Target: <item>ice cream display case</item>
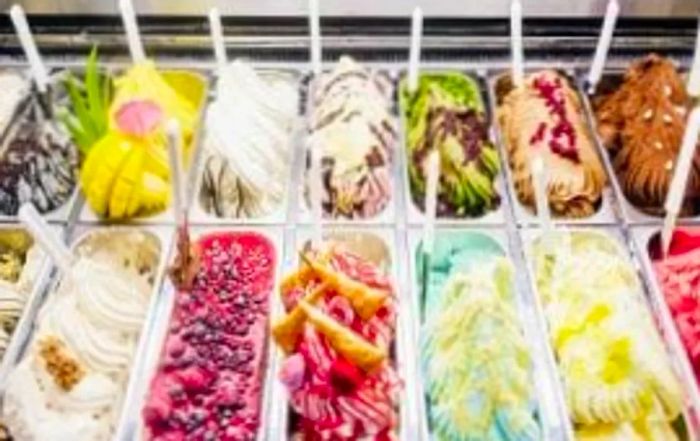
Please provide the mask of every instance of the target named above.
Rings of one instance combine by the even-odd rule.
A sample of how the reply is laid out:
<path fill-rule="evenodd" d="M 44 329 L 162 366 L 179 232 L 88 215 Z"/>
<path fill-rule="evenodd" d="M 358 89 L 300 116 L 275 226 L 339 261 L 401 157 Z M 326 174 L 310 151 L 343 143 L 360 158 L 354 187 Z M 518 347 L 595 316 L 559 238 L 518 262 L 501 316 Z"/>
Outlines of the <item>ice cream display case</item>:
<path fill-rule="evenodd" d="M 687 1 L 517 2 L 525 19 L 509 18 L 511 0 L 458 6 L 443 0 L 406 5 L 402 2 L 235 2 L 49 2 L 21 1 L 29 26 L 23 32 L 17 7 L 0 20 L 0 326 L 0 440 L 155 440 L 273 440 L 700 440 L 700 355 L 695 337 L 700 336 L 700 149 L 683 149 L 699 93 L 698 6 Z M 67 248 L 71 267 L 42 251 L 45 239 L 32 236 L 19 207 L 31 202 Z M 598 76 L 593 67 L 607 7 L 621 10 Z M 674 175 L 688 168 L 675 219 L 668 216 L 679 187 Z M 306 15 L 321 3 L 320 28 Z"/>

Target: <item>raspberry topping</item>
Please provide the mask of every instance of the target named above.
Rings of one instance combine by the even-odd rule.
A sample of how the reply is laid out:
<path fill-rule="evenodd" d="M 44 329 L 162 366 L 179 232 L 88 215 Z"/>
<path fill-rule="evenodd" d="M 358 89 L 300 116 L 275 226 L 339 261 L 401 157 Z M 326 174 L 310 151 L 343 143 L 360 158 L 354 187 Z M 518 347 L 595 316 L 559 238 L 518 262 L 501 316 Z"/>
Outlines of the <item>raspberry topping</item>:
<path fill-rule="evenodd" d="M 201 263 L 191 291 L 179 291 L 160 362 L 142 415 L 147 426 L 147 438 L 153 440 L 216 440 L 231 441 L 254 440 L 259 427 L 261 396 L 266 347 L 268 315 L 268 299 L 273 287 L 275 259 L 273 245 L 265 238 L 256 234 L 239 233 L 209 235 L 199 240 Z"/>
<path fill-rule="evenodd" d="M 551 126 L 544 122 L 540 123 L 536 131 L 530 138 L 530 144 L 534 146 L 549 139 L 547 145 L 552 152 L 570 160 L 578 163 L 580 160 L 576 144 L 576 134 L 573 126 L 567 114 L 562 79 L 558 77 L 554 79 L 549 79 L 545 75 L 541 75 L 533 80 L 533 86 L 540 98 L 544 100 L 546 106 L 553 121 Z"/>

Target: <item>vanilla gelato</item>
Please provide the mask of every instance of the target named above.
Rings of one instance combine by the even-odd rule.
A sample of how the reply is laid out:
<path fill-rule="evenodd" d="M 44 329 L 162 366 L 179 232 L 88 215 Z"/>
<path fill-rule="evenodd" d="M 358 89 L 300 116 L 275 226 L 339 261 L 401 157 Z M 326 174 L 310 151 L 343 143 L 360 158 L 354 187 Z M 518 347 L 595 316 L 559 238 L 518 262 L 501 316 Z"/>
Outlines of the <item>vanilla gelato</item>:
<path fill-rule="evenodd" d="M 154 237 L 139 231 L 108 230 L 93 233 L 81 242 L 78 249 L 79 257 L 70 274 L 64 276 L 55 292 L 50 295 L 37 320 L 37 330 L 24 358 L 9 376 L 2 417 L 15 440 L 107 440 L 113 434 L 127 383 L 130 366 L 147 311 L 160 249 Z"/>

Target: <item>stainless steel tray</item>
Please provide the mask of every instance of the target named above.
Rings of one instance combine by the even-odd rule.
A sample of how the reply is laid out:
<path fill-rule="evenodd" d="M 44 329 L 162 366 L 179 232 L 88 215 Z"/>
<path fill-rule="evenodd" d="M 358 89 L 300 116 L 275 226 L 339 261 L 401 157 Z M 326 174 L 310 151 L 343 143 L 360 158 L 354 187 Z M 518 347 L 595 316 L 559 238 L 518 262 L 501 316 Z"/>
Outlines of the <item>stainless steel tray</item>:
<path fill-rule="evenodd" d="M 203 175 L 208 160 L 215 155 L 207 150 L 205 136 L 203 136 L 198 157 L 193 167 L 195 171 L 192 182 L 194 191 L 191 201 L 190 218 L 193 223 L 210 224 L 218 224 L 235 223 L 257 225 L 269 225 L 282 224 L 286 222 L 289 210 L 292 205 L 292 196 L 289 191 L 285 194 L 285 198 L 274 211 L 264 216 L 253 218 L 234 218 L 220 217 L 213 213 L 209 212 L 204 208 L 201 200 L 203 189 Z M 293 182 L 299 166 L 297 158 L 303 154 L 297 150 L 301 143 L 301 137 L 304 130 L 301 114 L 289 136 L 289 161 L 287 173 L 285 177 L 285 187 L 287 191 L 292 181 Z M 290 68 L 278 69 L 260 67 L 255 70 L 262 76 L 273 74 L 281 74 L 289 77 L 289 81 L 297 86 L 299 103 L 301 103 L 301 97 L 305 94 L 303 80 L 305 73 L 299 70 Z M 212 102 L 215 98 L 216 90 L 213 86 L 211 90 Z M 207 120 L 205 114 L 204 121 L 204 133 L 207 129 Z"/>
<path fill-rule="evenodd" d="M 474 80 L 479 86 L 481 98 L 483 103 L 489 128 L 489 138 L 498 152 L 500 169 L 494 181 L 494 187 L 500 198 L 500 203 L 497 208 L 477 217 L 436 217 L 436 225 L 457 226 L 501 225 L 506 223 L 507 217 L 505 213 L 511 209 L 510 200 L 507 194 L 505 171 L 507 164 L 502 155 L 496 138 L 492 108 L 490 101 L 485 78 L 485 71 L 464 71 L 455 69 L 451 72 L 458 72 Z M 397 104 L 399 115 L 399 128 L 401 144 L 400 152 L 401 162 L 401 173 L 400 178 L 403 184 L 405 213 L 409 225 L 419 225 L 425 222 L 426 217 L 423 211 L 418 207 L 413 199 L 409 179 L 409 148 L 407 138 L 408 128 L 403 109 Z M 450 70 L 432 69 L 434 70 L 423 70 L 420 74 L 445 73 L 450 72 Z M 405 72 L 402 72 L 398 83 L 396 95 L 398 99 L 400 93 L 400 82 L 405 76 Z"/>
<path fill-rule="evenodd" d="M 528 344 L 531 357 L 531 377 L 535 384 L 536 410 L 544 440 L 554 440 L 565 439 L 565 430 L 568 425 L 567 413 L 561 411 L 561 393 L 557 378 L 553 375 L 555 367 L 548 351 L 548 340 L 542 337 L 537 322 L 541 319 L 526 286 L 522 283 L 518 273 L 522 258 L 516 250 L 519 250 L 512 240 L 508 231 L 502 228 L 481 226 L 464 228 L 442 227 L 435 230 L 435 237 L 441 234 L 480 234 L 493 240 L 500 246 L 503 256 L 509 260 L 515 269 L 513 281 L 513 299 L 520 321 L 519 325 Z M 419 306 L 420 289 L 419 284 L 420 270 L 417 266 L 416 258 L 418 247 L 422 241 L 421 230 L 410 230 L 408 233 L 411 288 L 410 292 L 412 301 L 413 317 L 416 317 L 415 334 L 413 343 L 414 355 L 419 365 L 420 355 L 420 336 L 422 324 L 419 318 Z M 419 411 L 418 417 L 421 424 L 422 440 L 433 440 L 429 427 L 423 370 L 418 366 L 416 370 L 418 379 L 415 398 Z"/>
<path fill-rule="evenodd" d="M 393 224 L 397 216 L 397 202 L 400 198 L 401 174 L 397 157 L 400 153 L 399 151 L 402 147 L 399 139 L 394 143 L 390 166 L 391 196 L 385 208 L 374 217 L 350 219 L 337 218 L 331 219 L 323 216 L 322 223 L 332 225 L 382 225 Z M 309 224 L 313 222 L 311 210 L 304 195 L 307 178 L 306 159 L 309 153 L 308 139 L 310 134 L 307 127 L 301 138 L 302 163 L 297 184 L 297 208 L 295 214 L 296 222 L 302 224 Z M 395 98 L 396 81 L 397 75 L 395 71 L 383 65 L 372 67 L 362 64 L 378 75 L 386 75 L 391 81 L 392 90 L 389 96 Z M 310 82 L 305 104 L 305 121 L 308 122 L 313 112 L 313 91 L 316 86 L 317 79 L 312 76 Z M 386 102 L 390 106 L 395 128 L 399 130 L 395 101 Z"/>
<path fill-rule="evenodd" d="M 204 137 L 206 111 L 211 98 L 212 77 L 209 71 L 200 68 L 194 69 L 188 66 L 174 65 L 166 68 L 160 65 L 160 71 L 186 71 L 201 76 L 205 86 L 205 91 L 202 104 L 197 117 L 198 124 L 192 138 L 189 155 L 183 166 L 183 172 L 186 189 L 186 202 L 189 206 L 193 196 L 192 191 L 195 174 L 195 165 L 201 150 Z M 140 216 L 124 221 L 99 218 L 86 202 L 82 192 L 79 192 L 77 222 L 83 223 L 100 224 L 173 224 L 175 220 L 175 212 L 170 202 L 165 210 L 148 216 Z M 113 75 L 117 75 L 124 70 L 124 66 L 115 68 Z"/>
<path fill-rule="evenodd" d="M 410 342 L 414 320 L 411 314 L 412 308 L 410 302 L 406 297 L 406 292 L 399 291 L 401 285 L 398 278 L 398 268 L 406 264 L 398 254 L 394 229 L 374 227 L 355 227 L 333 226 L 324 231 L 324 237 L 351 244 L 358 238 L 371 239 L 376 246 L 372 252 L 382 252 L 389 266 L 385 270 L 390 277 L 395 288 L 398 302 L 397 319 L 394 347 L 394 365 L 404 384 L 398 400 L 399 412 L 399 439 L 403 441 L 413 440 L 418 428 L 413 412 L 415 408 L 413 389 L 415 378 L 411 371 L 415 359 L 411 348 L 405 346 Z M 273 396 L 278 398 L 273 401 L 271 410 L 273 423 L 268 433 L 268 440 L 291 440 L 290 428 L 291 414 L 288 402 L 288 393 L 280 380 L 274 380 Z M 298 250 L 311 240 L 312 232 L 307 229 L 299 229 L 293 240 L 294 245 L 287 248 L 287 254 L 285 271 L 293 270 L 298 264 Z M 357 242 L 351 250 L 361 255 L 372 251 L 366 249 L 360 249 Z M 283 354 L 278 350 L 276 355 L 275 372 L 279 369 Z M 284 310 L 278 295 L 275 308 L 278 315 Z"/>
<path fill-rule="evenodd" d="M 632 225 L 659 224 L 663 222 L 663 216 L 655 216 L 644 212 L 628 200 L 619 182 L 617 174 L 614 169 L 611 154 L 604 145 L 600 136 L 592 101 L 597 94 L 592 96 L 587 93 L 581 93 L 583 101 L 589 121 L 589 125 L 592 127 L 593 137 L 608 173 L 618 204 L 621 219 L 628 224 Z M 609 69 L 603 72 L 597 91 L 600 91 L 600 87 L 611 89 L 620 83 L 624 72 L 623 70 Z M 694 216 L 682 217 L 679 219 L 684 222 L 693 222 L 700 223 L 700 213 Z M 583 91 L 585 78 L 583 74 L 578 74 L 578 83 Z M 680 72 L 686 72 L 681 67 Z"/>
<path fill-rule="evenodd" d="M 164 276 L 161 285 L 158 289 L 157 302 L 151 322 L 151 332 L 140 351 L 134 383 L 131 388 L 130 405 L 121 422 L 117 440 L 139 440 L 146 439 L 145 435 L 146 431 L 141 413 L 153 378 L 161 358 L 163 346 L 168 330 L 175 304 L 176 291 L 169 278 Z M 221 232 L 238 232 L 257 233 L 267 238 L 275 245 L 276 261 L 274 288 L 270 294 L 270 315 L 272 315 L 280 279 L 281 260 L 283 255 L 283 236 L 280 228 L 259 228 L 244 226 L 235 227 L 227 226 L 200 225 L 191 228 L 192 241 L 205 234 Z M 266 432 L 272 423 L 270 409 L 273 370 L 275 361 L 273 344 L 268 337 L 266 354 L 263 359 L 266 367 L 264 372 L 260 416 L 260 424 L 256 440 L 266 440 Z M 166 267 L 171 263 L 177 254 L 177 247 L 173 245 L 168 254 Z"/>
<path fill-rule="evenodd" d="M 656 310 L 650 301 L 648 290 L 644 284 L 644 279 L 635 255 L 631 250 L 624 231 L 617 227 L 591 228 L 574 226 L 569 228 L 565 226 L 564 230 L 574 232 L 580 231 L 591 232 L 607 238 L 617 245 L 620 255 L 626 258 L 630 266 L 636 271 L 639 290 L 640 299 L 647 307 L 657 326 L 657 331 L 665 344 L 667 357 L 684 390 L 688 389 L 687 379 L 677 361 L 679 357 L 676 344 L 668 340 L 668 335 L 662 320 L 660 325 Z M 520 229 L 521 246 L 526 258 L 526 265 L 531 291 L 535 301 L 539 316 L 543 318 L 544 329 L 549 330 L 549 325 L 544 317 L 544 311 L 537 286 L 533 263 L 531 256 L 533 243 L 541 234 L 540 229 Z M 688 430 L 689 440 L 698 439 L 694 423 L 696 416 L 693 408 L 687 401 L 682 413 L 683 419 Z M 569 439 L 574 440 L 573 423 L 569 418 Z M 554 350 L 550 342 L 549 347 L 550 352 L 554 357 Z M 567 407 L 564 400 L 562 411 L 568 412 Z M 555 365 L 558 378 L 562 381 L 557 365 Z M 550 333 L 546 330 L 548 338 Z"/>
<path fill-rule="evenodd" d="M 0 395 L 4 389 L 7 376 L 12 368 L 16 365 L 23 350 L 24 345 L 28 338 L 33 321 L 51 277 L 53 266 L 48 257 L 42 250 L 41 253 L 40 262 L 33 279 L 30 290 L 27 294 L 26 302 L 17 322 L 13 333 L 4 354 L 1 359 L 0 364 Z M 25 230 L 20 224 L 0 224 L 0 230 L 16 229 Z M 51 228 L 65 240 L 65 228 L 55 225 Z M 39 246 L 37 243 L 33 246 Z"/>
<path fill-rule="evenodd" d="M 52 223 L 56 223 L 65 224 L 71 221 L 77 209 L 78 199 L 78 174 L 76 170 L 76 177 L 75 188 L 64 204 L 43 214 L 46 220 Z M 34 92 L 30 86 L 25 97 L 15 109 L 12 117 L 8 122 L 8 126 L 0 128 L 2 136 L 0 138 L 0 154 L 2 154 L 2 150 L 7 137 L 11 135 L 13 127 L 20 122 L 23 117 L 31 111 L 30 106 L 30 101 L 37 99 Z M 54 107 L 57 108 L 63 105 L 65 92 L 61 82 L 68 67 L 64 66 L 52 68 L 49 79 L 51 88 L 51 95 Z M 0 63 L 4 69 L 17 70 L 24 72 L 25 76 L 29 75 L 25 63 L 6 63 Z M 77 149 L 68 135 L 63 128 L 61 123 L 54 117 L 51 121 L 59 131 L 66 134 L 67 139 L 73 144 L 73 148 Z M 0 214 L 0 222 L 18 222 L 18 217 Z"/>
<path fill-rule="evenodd" d="M 501 155 L 504 159 L 506 176 L 508 181 L 508 187 L 516 220 L 520 225 L 527 226 L 537 225 L 539 222 L 534 210 L 523 205 L 518 198 L 514 187 L 513 174 L 509 164 L 506 144 L 507 140 L 502 132 L 496 116 L 499 103 L 502 97 L 498 97 L 497 84 L 510 74 L 501 72 L 491 72 L 489 79 L 489 92 L 491 111 L 494 116 L 494 123 L 497 142 L 500 148 Z M 608 183 L 603 190 L 600 205 L 597 210 L 592 216 L 585 218 L 553 218 L 554 224 L 589 225 L 606 225 L 615 224 L 617 220 L 614 209 L 615 202 L 610 184 L 610 176 L 606 174 L 606 179 Z M 586 109 L 583 105 L 583 95 L 575 82 L 573 70 L 563 69 L 557 66 L 549 66 L 548 68 L 557 70 L 569 80 L 569 85 L 573 88 L 582 104 L 582 118 L 586 118 Z M 586 125 L 587 134 L 593 143 L 593 134 L 590 126 Z M 529 69 L 526 73 L 532 72 Z"/>
<path fill-rule="evenodd" d="M 660 234 L 660 228 L 655 226 L 640 226 L 633 227 L 630 231 L 631 242 L 647 286 L 650 304 L 662 334 L 676 356 L 672 361 L 676 364 L 676 368 L 683 378 L 691 410 L 689 415 L 692 434 L 696 439 L 700 438 L 700 388 L 691 363 L 662 290 L 655 273 L 649 251 L 650 242 L 654 236 Z"/>
<path fill-rule="evenodd" d="M 71 238 L 71 250 L 77 249 L 86 238 L 95 233 L 107 234 L 111 232 L 117 233 L 122 232 L 126 233 L 139 231 L 149 235 L 158 242 L 160 249 L 159 260 L 156 265 L 152 290 L 148 308 L 132 360 L 131 373 L 128 377 L 125 393 L 122 403 L 115 403 L 118 408 L 119 419 L 115 421 L 116 427 L 114 435 L 116 440 L 123 425 L 121 421 L 131 405 L 135 384 L 138 379 L 135 373 L 141 353 L 145 350 L 148 335 L 150 334 L 157 303 L 157 292 L 165 267 L 167 250 L 170 245 L 172 233 L 172 228 L 160 226 L 124 227 L 78 226 Z M 14 369 L 24 356 L 26 351 L 33 340 L 37 324 L 36 319 L 41 309 L 49 298 L 54 295 L 64 277 L 56 271 L 47 283 L 48 289 L 34 301 L 33 309 L 27 319 L 26 331 L 22 337 L 23 341 L 18 344 L 21 349 L 19 350 L 14 364 L 8 369 L 8 374 Z M 0 395 L 4 396 L 7 385 L 5 382 L 0 391 Z"/>

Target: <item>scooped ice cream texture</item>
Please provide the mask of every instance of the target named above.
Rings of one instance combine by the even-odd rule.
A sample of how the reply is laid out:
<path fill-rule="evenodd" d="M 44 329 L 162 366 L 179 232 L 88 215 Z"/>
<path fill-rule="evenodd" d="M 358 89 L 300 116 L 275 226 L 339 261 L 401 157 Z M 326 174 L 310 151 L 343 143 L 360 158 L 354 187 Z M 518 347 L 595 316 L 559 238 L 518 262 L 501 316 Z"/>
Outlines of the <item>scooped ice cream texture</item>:
<path fill-rule="evenodd" d="M 540 154 L 547 170 L 548 181 L 546 191 L 552 214 L 559 217 L 572 218 L 584 218 L 593 215 L 599 207 L 606 182 L 606 176 L 590 135 L 580 100 L 567 78 L 552 69 L 529 74 L 524 80 L 523 87 L 513 88 L 508 77 L 501 79 L 497 86 L 497 92 L 501 97 L 497 111 L 498 120 L 507 150 L 516 193 L 521 203 L 535 210 L 535 197 L 530 164 Z"/>
<path fill-rule="evenodd" d="M 178 290 L 176 303 L 158 367 L 142 414 L 147 427 L 147 439 L 160 440 L 186 439 L 239 440 L 254 440 L 260 427 L 260 414 L 266 364 L 269 300 L 273 288 L 276 261 L 274 245 L 258 233 L 215 233 L 199 238 L 195 246 L 200 256 L 200 263 L 191 291 Z"/>
<path fill-rule="evenodd" d="M 613 439 L 656 440 L 679 439 L 671 424 L 680 417 L 684 396 L 681 385 L 671 367 L 668 355 L 650 314 L 636 272 L 613 238 L 606 233 L 590 231 L 556 232 L 555 241 L 535 241 L 531 253 L 538 292 L 549 326 L 550 339 L 555 352 L 570 414 L 577 432 L 577 438 L 583 440 Z"/>
<path fill-rule="evenodd" d="M 64 275 L 57 290 L 50 294 L 37 319 L 37 329 L 22 361 L 9 375 L 2 416 L 15 440 L 69 440 L 102 441 L 112 436 L 122 403 L 133 355 L 146 314 L 160 251 L 156 238 L 139 231 L 106 231 L 93 232 L 79 244 L 78 258 L 70 275 Z"/>
<path fill-rule="evenodd" d="M 609 151 L 618 180 L 625 195 L 630 202 L 644 212 L 654 215 L 664 215 L 664 205 L 679 153 L 688 115 L 692 102 L 686 91 L 685 82 L 671 60 L 655 55 L 649 55 L 633 63 L 626 72 L 619 87 L 609 93 L 596 97 L 593 102 L 600 136 L 605 147 Z M 700 211 L 700 149 L 696 149 L 681 210 L 681 215 L 697 215 Z"/>
<path fill-rule="evenodd" d="M 427 166 L 427 157 L 431 151 L 436 150 L 440 153 L 440 175 L 437 210 L 438 215 L 455 217 L 480 216 L 498 207 L 501 198 L 493 184 L 499 170 L 498 153 L 489 138 L 489 126 L 478 84 L 472 78 L 457 72 L 435 74 L 425 74 L 420 77 L 417 90 L 410 93 L 405 79 L 401 84 L 400 98 L 401 108 L 406 120 L 411 195 L 414 202 L 423 210 L 425 201 Z"/>
<path fill-rule="evenodd" d="M 234 218 L 253 218 L 265 216 L 281 206 L 286 196 L 293 141 L 292 134 L 298 113 L 298 90 L 291 77 L 281 72 L 257 72 L 249 65 L 241 61 L 235 61 L 218 71 L 216 98 L 207 111 L 205 148 L 210 155 L 205 161 L 200 199 L 205 210 L 219 217 Z"/>
<path fill-rule="evenodd" d="M 11 228 L 13 229 L 0 229 L 0 358 L 1 360 L 9 343 L 16 326 L 17 322 L 23 311 L 34 283 L 37 279 L 41 263 L 42 254 L 34 244 L 32 238 L 24 230 Z"/>
<path fill-rule="evenodd" d="M 667 304 L 670 310 L 694 370 L 696 378 L 700 378 L 700 264 L 700 231 L 696 228 L 683 228 L 674 231 L 669 253 L 665 258 L 661 258 L 660 243 L 657 236 L 655 241 L 650 244 L 650 254 L 657 279 L 660 285 Z"/>
<path fill-rule="evenodd" d="M 343 244 L 332 242 L 323 249 L 303 253 L 301 267 L 284 279 L 280 290 L 287 314 L 273 323 L 272 334 L 276 342 L 286 354 L 279 373 L 280 379 L 288 389 L 292 411 L 293 431 L 303 439 L 331 439 L 344 440 L 367 439 L 393 439 L 398 427 L 397 400 L 400 383 L 389 356 L 393 340 L 396 317 L 396 299 L 389 281 L 374 264 L 344 249 Z"/>
<path fill-rule="evenodd" d="M 318 155 L 322 170 L 323 189 L 322 202 L 325 215 L 334 218 L 363 218 L 374 217 L 384 210 L 391 197 L 391 168 L 393 152 L 397 139 L 395 120 L 390 111 L 392 87 L 388 79 L 383 75 L 364 68 L 348 57 L 342 57 L 334 70 L 321 76 L 313 85 L 310 105 L 308 149 L 310 155 Z"/>
<path fill-rule="evenodd" d="M 529 350 L 520 326 L 514 303 L 513 282 L 513 268 L 499 245 L 492 239 L 482 233 L 445 233 L 437 235 L 429 270 L 430 275 L 425 304 L 426 318 L 421 329 L 421 355 L 430 428 L 435 440 L 539 440 L 542 436 L 537 416 Z M 422 259 L 423 253 L 418 253 L 417 259 Z"/>
<path fill-rule="evenodd" d="M 10 125 L 0 148 L 0 215 L 15 216 L 23 203 L 31 203 L 43 214 L 57 209 L 66 203 L 72 194 L 75 186 L 78 163 L 78 152 L 67 136 L 54 122 L 48 119 L 38 103 L 38 98 L 33 97 L 23 114 Z"/>
<path fill-rule="evenodd" d="M 161 211 L 168 205 L 171 188 L 169 182 L 169 168 L 165 124 L 171 117 L 178 121 L 181 130 L 184 164 L 188 162 L 193 137 L 198 125 L 199 111 L 203 103 L 206 87 L 204 80 L 198 75 L 182 71 L 159 72 L 152 60 L 133 65 L 126 73 L 114 80 L 114 98 L 109 108 L 109 127 L 105 134 L 90 147 L 80 174 L 81 185 L 87 202 L 98 216 L 113 219 L 129 218 L 139 215 L 151 215 Z"/>

